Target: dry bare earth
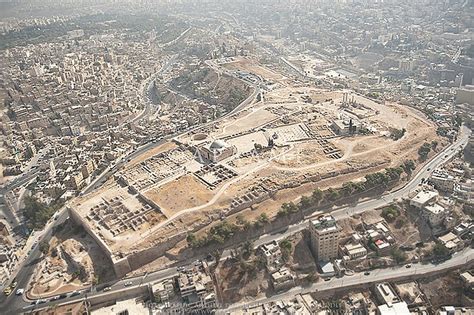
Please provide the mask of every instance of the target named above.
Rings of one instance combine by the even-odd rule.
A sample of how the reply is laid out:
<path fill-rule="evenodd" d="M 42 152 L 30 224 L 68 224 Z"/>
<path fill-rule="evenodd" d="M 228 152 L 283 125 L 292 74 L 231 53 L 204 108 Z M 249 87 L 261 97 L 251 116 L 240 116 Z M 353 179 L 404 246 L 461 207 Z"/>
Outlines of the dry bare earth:
<path fill-rule="evenodd" d="M 215 194 L 195 177 L 191 175 L 186 175 L 170 182 L 162 186 L 149 190 L 145 195 L 160 205 L 162 212 L 168 217 L 169 217 L 184 209 L 195 207 L 207 203 L 211 198 Z"/>
<path fill-rule="evenodd" d="M 461 280 L 459 276 L 459 272 L 452 272 L 444 276 L 428 279 L 420 280 L 420 285 L 421 289 L 425 294 L 429 300 L 433 307 L 433 309 L 437 309 L 441 306 L 446 305 L 462 305 L 462 299 L 463 285 Z"/>

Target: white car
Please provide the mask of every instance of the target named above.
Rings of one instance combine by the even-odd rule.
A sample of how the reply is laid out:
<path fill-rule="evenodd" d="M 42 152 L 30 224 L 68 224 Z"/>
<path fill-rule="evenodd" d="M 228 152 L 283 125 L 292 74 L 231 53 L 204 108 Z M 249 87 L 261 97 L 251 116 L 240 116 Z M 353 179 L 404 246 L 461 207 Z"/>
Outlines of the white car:
<path fill-rule="evenodd" d="M 24 293 L 24 289 L 22 288 L 18 289 L 17 288 L 16 295 L 22 295 Z"/>

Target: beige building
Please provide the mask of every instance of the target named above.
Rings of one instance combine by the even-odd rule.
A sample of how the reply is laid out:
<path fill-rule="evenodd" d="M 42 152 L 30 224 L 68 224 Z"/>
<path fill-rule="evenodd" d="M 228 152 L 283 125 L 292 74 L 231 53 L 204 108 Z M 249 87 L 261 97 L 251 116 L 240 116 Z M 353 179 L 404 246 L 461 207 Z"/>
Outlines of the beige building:
<path fill-rule="evenodd" d="M 340 229 L 335 220 L 332 216 L 325 216 L 315 220 L 311 220 L 309 223 L 309 229 L 311 240 L 311 248 L 318 261 L 328 261 L 332 259 L 337 258 L 339 245 Z"/>
<path fill-rule="evenodd" d="M 426 205 L 432 202 L 436 201 L 439 195 L 438 192 L 434 191 L 428 191 L 422 190 L 417 193 L 414 197 L 410 199 L 410 205 L 419 209 L 423 208 Z"/>
<path fill-rule="evenodd" d="M 201 157 L 205 159 L 215 163 L 223 160 L 233 155 L 238 151 L 234 145 L 231 145 L 222 140 L 216 140 L 211 143 L 203 145 L 198 148 Z"/>
<path fill-rule="evenodd" d="M 213 281 L 207 269 L 207 264 L 199 267 L 196 266 L 194 269 L 181 272 L 178 277 L 177 281 L 179 292 L 188 311 L 212 309 L 216 307 L 216 300 Z"/>
<path fill-rule="evenodd" d="M 358 243 L 349 243 L 341 247 L 341 251 L 344 256 L 347 256 L 350 260 L 365 257 L 367 254 L 367 250 L 362 244 Z"/>
<path fill-rule="evenodd" d="M 442 224 L 444 219 L 448 214 L 449 213 L 444 207 L 439 204 L 435 203 L 437 204 L 429 205 L 425 206 L 422 211 L 422 216 L 429 222 L 432 227 L 436 227 L 441 225 Z"/>
<path fill-rule="evenodd" d="M 272 273 L 271 276 L 271 282 L 275 290 L 279 290 L 291 287 L 294 285 L 294 276 L 288 268 L 284 267 L 282 267 L 277 271 Z"/>
<path fill-rule="evenodd" d="M 458 236 L 451 232 L 448 232 L 448 233 L 442 236 L 438 237 L 438 240 L 448 249 L 450 253 L 453 253 L 460 250 L 464 247 L 464 243 L 463 242 Z"/>
<path fill-rule="evenodd" d="M 154 284 L 153 283 L 152 288 L 151 288 L 156 302 L 165 302 L 169 300 L 170 298 L 174 296 L 174 292 L 173 279 L 166 279 L 162 281 Z"/>
<path fill-rule="evenodd" d="M 275 241 L 268 243 L 260 246 L 259 249 L 262 254 L 265 258 L 267 267 L 268 269 L 272 269 L 277 267 L 281 265 L 283 261 L 282 259 L 282 255 L 281 250 L 279 244 Z"/>

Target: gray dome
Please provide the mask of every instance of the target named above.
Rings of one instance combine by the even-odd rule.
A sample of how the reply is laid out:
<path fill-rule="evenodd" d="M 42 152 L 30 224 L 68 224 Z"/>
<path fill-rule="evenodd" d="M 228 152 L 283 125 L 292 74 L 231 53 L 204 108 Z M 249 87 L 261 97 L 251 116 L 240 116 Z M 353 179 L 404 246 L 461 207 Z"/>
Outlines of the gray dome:
<path fill-rule="evenodd" d="M 211 149 L 220 149 L 224 148 L 228 146 L 227 143 L 222 140 L 215 140 L 210 146 Z"/>

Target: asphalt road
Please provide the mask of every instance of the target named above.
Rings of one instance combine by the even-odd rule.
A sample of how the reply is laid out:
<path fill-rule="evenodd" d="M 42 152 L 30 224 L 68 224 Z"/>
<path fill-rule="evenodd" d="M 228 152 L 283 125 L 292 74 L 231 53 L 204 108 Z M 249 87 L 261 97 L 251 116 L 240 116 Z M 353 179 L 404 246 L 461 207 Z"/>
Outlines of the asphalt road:
<path fill-rule="evenodd" d="M 13 228 L 19 226 L 21 222 L 19 221 L 17 216 L 14 213 L 13 201 L 9 198 L 8 194 L 9 194 L 15 189 L 25 184 L 37 176 L 38 170 L 32 170 L 6 183 L 0 190 L 0 211 L 5 218 Z"/>
<path fill-rule="evenodd" d="M 23 307 L 29 303 L 24 301 L 22 296 L 16 296 L 15 293 L 16 289 L 21 288 L 26 288 L 34 271 L 36 265 L 41 259 L 41 255 L 38 244 L 31 249 L 30 253 L 23 263 L 19 266 L 17 275 L 16 276 L 17 285 L 12 294 L 7 297 L 2 293 L 0 300 L 0 314 L 17 314 L 17 312 L 12 312 L 12 311 Z M 54 227 L 63 223 L 68 217 L 67 211 L 62 211 L 59 215 L 56 220 L 52 219 L 48 222 L 43 233 L 38 234 L 38 239 L 50 239 Z"/>
<path fill-rule="evenodd" d="M 419 264 L 421 263 L 411 264 L 410 268 L 403 266 L 391 268 L 372 270 L 368 276 L 363 273 L 356 273 L 352 275 L 338 278 L 333 278 L 329 281 L 321 281 L 306 287 L 297 286 L 283 293 L 274 295 L 270 297 L 260 298 L 250 302 L 240 303 L 234 304 L 223 310 L 219 310 L 216 314 L 226 314 L 231 311 L 246 309 L 266 303 L 279 301 L 291 298 L 299 294 L 303 294 L 313 292 L 321 292 L 361 285 L 370 285 L 386 281 L 398 280 L 404 278 L 413 278 L 429 274 L 435 272 L 439 272 L 467 265 L 472 263 L 474 259 L 474 251 L 471 247 L 461 252 L 455 254 L 451 259 L 439 264 Z"/>
<path fill-rule="evenodd" d="M 328 210 L 337 220 L 343 219 L 368 210 L 379 208 L 405 197 L 418 186 L 423 178 L 427 179 L 432 171 L 450 159 L 462 149 L 467 144 L 471 131 L 464 126 L 457 141 L 446 148 L 422 167 L 418 173 L 414 174 L 413 178 L 404 186 L 396 191 L 390 192 L 381 196 L 377 199 L 370 199 L 353 205 L 336 208 Z M 282 239 L 306 228 L 309 223 L 309 219 L 289 226 L 284 232 L 275 235 L 275 233 L 264 235 L 253 243 L 257 246 L 276 240 Z"/>
<path fill-rule="evenodd" d="M 365 201 L 353 206 L 336 209 L 330 212 L 338 219 L 350 216 L 371 209 L 381 207 L 405 196 L 419 184 L 422 178 L 427 178 L 432 170 L 443 163 L 457 153 L 468 141 L 470 130 L 463 127 L 457 141 L 430 161 L 415 175 L 409 183 L 399 190 L 385 195 L 381 198 Z M 166 278 L 176 274 L 177 270 L 173 267 L 138 277 L 120 280 L 110 284 L 111 290 L 106 293 L 91 288 L 92 292 L 87 292 L 89 296 L 97 294 L 106 294 L 124 289 L 124 283 L 132 281 L 131 287 Z M 130 160 L 178 135 L 167 135 L 158 141 L 149 143 L 142 146 L 95 179 L 95 181 L 83 193 L 87 193 L 99 187 L 107 178 L 113 174 Z M 40 253 L 37 245 L 32 251 L 21 267 L 17 277 L 17 288 L 25 288 L 28 283 L 35 266 L 40 258 Z M 2 296 L 0 300 L 0 314 L 8 314 L 15 313 L 27 306 L 29 301 L 25 301 L 22 297 L 18 297 L 13 294 L 8 297 Z M 304 220 L 287 228 L 284 232 L 264 235 L 254 242 L 255 246 L 281 239 L 306 228 L 308 222 Z M 58 220 L 48 224 L 43 233 L 42 239 L 47 239 L 51 237 L 53 227 L 63 222 L 67 217 L 67 211 L 63 210 Z M 252 101 L 260 91 L 258 84 L 253 86 L 254 90 L 252 94 L 231 112 L 219 119 L 220 120 L 242 109 Z M 27 182 L 37 175 L 34 171 L 16 179 L 8 185 L 7 189 L 13 189 Z M 84 299 L 86 292 L 59 301 L 63 302 Z M 181 134 L 188 133 L 206 125 L 201 125 L 184 130 Z M 222 256 L 222 260 L 230 256 L 230 251 L 226 250 Z M 51 304 L 58 304 L 58 301 L 38 305 L 42 307 Z M 394 270 L 389 270 L 390 275 Z M 207 124 L 216 123 L 214 121 Z M 354 276 L 350 279 L 358 278 Z M 381 276 L 386 275 L 382 272 Z M 418 269 L 414 267 L 413 271 Z"/>
<path fill-rule="evenodd" d="M 279 300 L 279 299 L 301 293 L 319 290 L 326 290 L 366 283 L 373 283 L 400 277 L 409 277 L 417 274 L 419 275 L 464 265 L 472 262 L 474 253 L 473 249 L 468 249 L 460 253 L 455 254 L 453 258 L 441 264 L 413 264 L 412 268 L 401 267 L 397 268 L 375 270 L 368 276 L 358 274 L 316 283 L 307 288 L 296 287 L 282 294 L 250 303 L 237 304 L 234 308 L 239 308 L 266 302 Z M 387 194 L 381 198 L 366 201 L 353 206 L 336 209 L 330 212 L 339 219 L 386 205 L 406 195 L 420 184 L 422 178 L 426 178 L 433 169 L 441 165 L 461 150 L 467 142 L 471 131 L 464 127 L 457 141 L 446 148 L 424 166 L 412 179 L 407 185 L 397 191 Z M 91 296 L 103 294 L 108 294 L 125 289 L 125 282 L 132 282 L 130 288 L 170 277 L 177 274 L 177 268 L 173 267 L 141 276 L 119 280 L 111 283 L 101 285 L 98 290 L 92 287 L 86 295 Z M 305 220 L 289 227 L 281 233 L 275 233 L 263 235 L 254 242 L 255 247 L 275 240 L 279 240 L 306 228 L 309 220 Z M 5 303 L 12 309 L 20 310 L 29 304 L 22 299 L 10 297 Z M 79 300 L 85 298 L 86 291 L 79 295 L 59 301 L 63 302 Z M 221 261 L 232 255 L 229 248 L 222 253 Z M 39 305 L 43 307 L 59 303 L 55 301 Z M 111 290 L 107 292 L 100 291 L 106 286 L 110 286 Z M 181 263 L 187 265 L 191 260 Z M 0 307 L 0 313 L 6 309 Z M 201 259 L 204 257 L 197 257 L 193 259 Z M 28 279 L 22 279 L 26 284 Z"/>
<path fill-rule="evenodd" d="M 36 308 L 55 304 L 83 299 L 86 295 L 106 294 L 125 289 L 125 282 L 132 281 L 132 285 L 128 288 L 132 288 L 136 285 L 144 284 L 150 282 L 171 277 L 177 273 L 176 267 L 173 267 L 146 275 L 145 279 L 143 276 L 124 279 L 101 285 L 102 290 L 106 286 L 110 286 L 111 290 L 106 293 L 98 291 L 94 288 L 82 291 L 77 295 L 56 301 L 37 305 L 30 305 L 31 301 L 22 296 L 16 296 L 14 291 L 10 296 L 6 297 L 2 294 L 0 298 L 0 314 L 15 314 L 26 310 L 30 311 Z M 253 86 L 254 90 L 247 98 L 232 111 L 221 117 L 217 120 L 201 125 L 192 127 L 179 133 L 166 136 L 158 140 L 143 145 L 100 174 L 91 184 L 84 189 L 82 193 L 86 194 L 98 188 L 113 174 L 132 159 L 151 149 L 160 145 L 173 138 L 193 131 L 197 129 L 202 128 L 237 112 L 244 108 L 253 101 L 260 91 L 259 86 Z M 41 254 L 36 246 L 30 253 L 27 259 L 21 264 L 16 280 L 18 284 L 15 289 L 20 288 L 26 288 L 35 267 L 41 258 Z M 43 240 L 48 240 L 51 238 L 53 227 L 59 225 L 67 219 L 68 215 L 67 211 L 64 207 L 59 213 L 58 219 L 49 223 L 42 232 L 37 235 Z M 25 174 L 11 182 L 5 189 L 11 190 L 24 184 L 36 176 L 37 171 L 29 174 Z"/>

